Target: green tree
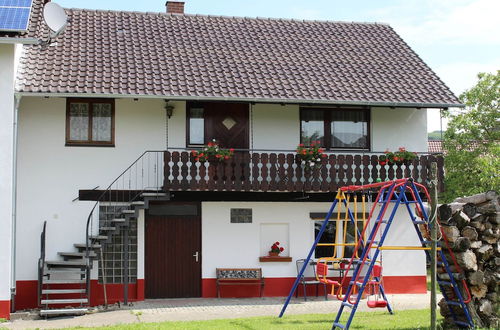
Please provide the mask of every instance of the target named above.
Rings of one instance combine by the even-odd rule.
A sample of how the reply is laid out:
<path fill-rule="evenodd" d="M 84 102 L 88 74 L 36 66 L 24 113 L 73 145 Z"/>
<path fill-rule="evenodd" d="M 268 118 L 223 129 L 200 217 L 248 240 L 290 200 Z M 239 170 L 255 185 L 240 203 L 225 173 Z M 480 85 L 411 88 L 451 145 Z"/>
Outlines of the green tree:
<path fill-rule="evenodd" d="M 496 74 L 484 73 L 479 74 L 477 84 L 459 96 L 466 108 L 455 111 L 449 111 L 445 114 L 449 119 L 448 127 L 444 135 L 445 163 L 445 184 L 446 190 L 443 197 L 447 202 L 459 196 L 464 196 L 491 190 L 500 190 L 500 116 L 499 106 L 500 94 L 500 70 Z"/>

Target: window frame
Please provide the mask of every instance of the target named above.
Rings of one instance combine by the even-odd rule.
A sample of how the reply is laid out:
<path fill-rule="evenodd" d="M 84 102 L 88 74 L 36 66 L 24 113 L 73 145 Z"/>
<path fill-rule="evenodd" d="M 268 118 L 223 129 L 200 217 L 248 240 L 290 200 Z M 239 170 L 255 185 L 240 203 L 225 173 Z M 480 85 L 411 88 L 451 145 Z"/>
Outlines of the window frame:
<path fill-rule="evenodd" d="M 66 103 L 66 127 L 65 146 L 78 146 L 101 147 L 115 147 L 115 99 L 99 98 L 67 98 Z M 92 138 L 93 110 L 93 103 L 105 103 L 111 105 L 111 141 L 93 141 Z M 88 140 L 70 140 L 70 103 L 87 103 L 89 108 L 88 129 Z"/>
<path fill-rule="evenodd" d="M 302 124 L 305 111 L 316 110 L 324 111 L 323 112 L 324 145 L 321 145 L 324 149 L 333 151 L 338 150 L 350 150 L 371 151 L 371 107 L 358 107 L 354 108 L 344 107 L 300 107 L 299 112 L 300 132 L 299 130 L 300 138 L 300 143 L 304 143 L 302 136 Z M 344 147 L 332 147 L 332 134 L 331 129 L 332 117 L 331 113 L 335 111 L 346 111 L 350 112 L 357 111 L 361 111 L 366 114 L 367 122 L 367 131 L 366 142 L 367 146 L 366 148 Z"/>
<path fill-rule="evenodd" d="M 206 134 L 207 126 L 206 111 L 206 107 L 202 104 L 204 103 L 196 102 L 187 102 L 186 107 L 186 146 L 189 148 L 195 148 L 193 149 L 202 148 L 206 143 Z M 203 110 L 204 131 L 204 135 L 203 137 L 204 143 L 202 144 L 196 144 L 190 143 L 190 136 L 191 132 L 190 123 L 191 113 L 190 113 L 192 108 L 202 108 Z"/>

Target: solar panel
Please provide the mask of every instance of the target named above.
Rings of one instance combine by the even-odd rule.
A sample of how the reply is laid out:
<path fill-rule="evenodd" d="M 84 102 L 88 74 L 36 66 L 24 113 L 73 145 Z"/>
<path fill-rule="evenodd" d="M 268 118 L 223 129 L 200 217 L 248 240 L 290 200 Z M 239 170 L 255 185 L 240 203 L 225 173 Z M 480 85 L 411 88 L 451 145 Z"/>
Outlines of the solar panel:
<path fill-rule="evenodd" d="M 23 31 L 27 30 L 31 11 L 32 0 L 0 0 L 0 31 Z"/>

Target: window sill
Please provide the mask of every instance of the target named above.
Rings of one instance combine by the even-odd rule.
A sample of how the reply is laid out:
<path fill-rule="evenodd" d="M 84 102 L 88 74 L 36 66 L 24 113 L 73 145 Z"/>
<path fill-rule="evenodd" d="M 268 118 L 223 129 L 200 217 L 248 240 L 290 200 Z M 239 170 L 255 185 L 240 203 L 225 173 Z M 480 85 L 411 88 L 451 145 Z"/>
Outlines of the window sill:
<path fill-rule="evenodd" d="M 290 262 L 292 261 L 292 257 L 288 257 L 272 256 L 263 256 L 259 257 L 259 262 Z"/>
<path fill-rule="evenodd" d="M 113 144 L 105 144 L 87 143 L 65 143 L 65 146 L 68 147 L 115 147 L 115 145 Z"/>

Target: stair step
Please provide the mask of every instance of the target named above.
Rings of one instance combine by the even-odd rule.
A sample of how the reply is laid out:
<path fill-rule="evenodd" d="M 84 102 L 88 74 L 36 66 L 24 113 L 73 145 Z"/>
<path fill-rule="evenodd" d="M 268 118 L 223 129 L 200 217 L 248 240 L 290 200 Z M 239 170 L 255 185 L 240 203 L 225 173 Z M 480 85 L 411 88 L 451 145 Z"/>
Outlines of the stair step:
<path fill-rule="evenodd" d="M 59 289 L 61 290 L 55 289 L 44 289 L 43 291 L 42 289 L 42 294 L 69 294 L 80 293 L 84 293 L 87 291 L 84 289 Z"/>
<path fill-rule="evenodd" d="M 461 306 L 463 305 L 459 302 L 453 301 L 446 301 L 446 304 L 451 305 L 457 306 Z"/>
<path fill-rule="evenodd" d="M 89 248 L 92 249 L 100 249 L 101 247 L 101 245 L 99 244 L 89 244 Z M 81 248 L 85 249 L 86 247 L 86 245 L 84 244 L 74 244 L 74 248 L 75 247 L 79 249 L 83 249 Z"/>
<path fill-rule="evenodd" d="M 61 256 L 66 257 L 86 257 L 86 252 L 59 252 L 58 254 Z M 89 251 L 89 257 L 92 258 L 96 258 L 97 256 L 94 251 Z"/>
<path fill-rule="evenodd" d="M 108 236 L 100 235 L 96 235 L 98 236 L 90 236 L 88 237 L 92 240 L 107 240 L 108 238 Z"/>
<path fill-rule="evenodd" d="M 126 221 L 126 219 L 122 218 L 119 218 L 111 220 L 111 222 L 116 223 L 125 223 Z"/>
<path fill-rule="evenodd" d="M 416 224 L 428 224 L 428 222 L 423 220 L 414 220 L 413 223 Z"/>
<path fill-rule="evenodd" d="M 438 281 L 440 280 L 437 281 L 439 285 L 444 285 L 453 286 L 453 283 L 446 281 Z"/>
<path fill-rule="evenodd" d="M 44 279 L 43 282 L 43 284 L 81 284 L 86 283 L 86 280 L 84 279 L 55 279 L 47 280 L 49 279 Z"/>
<path fill-rule="evenodd" d="M 168 195 L 165 193 L 158 193 L 146 192 L 141 194 L 142 197 L 165 197 Z"/>
<path fill-rule="evenodd" d="M 77 315 L 87 314 L 88 310 L 87 308 L 67 308 L 63 309 L 48 309 L 40 310 L 40 314 L 41 316 L 50 315 L 60 315 L 62 314 Z"/>
<path fill-rule="evenodd" d="M 135 206 L 144 206 L 145 204 L 145 202 L 141 201 L 133 201 L 135 202 L 131 202 L 130 205 Z"/>
<path fill-rule="evenodd" d="M 135 214 L 135 210 L 131 210 L 125 209 L 120 212 L 123 214 Z"/>
<path fill-rule="evenodd" d="M 105 231 L 115 231 L 116 229 L 116 227 L 101 227 L 100 230 Z"/>
<path fill-rule="evenodd" d="M 347 327 L 343 324 L 339 323 L 334 323 L 334 325 L 333 323 L 334 327 L 338 327 L 344 329 Z"/>
<path fill-rule="evenodd" d="M 86 260 L 81 260 L 77 261 L 46 261 L 46 265 L 49 267 L 63 267 L 68 268 L 75 267 L 79 268 L 84 267 L 87 265 L 85 261 Z"/>
<path fill-rule="evenodd" d="M 88 303 L 88 299 L 86 298 L 83 298 L 79 299 L 42 299 L 41 302 L 42 305 L 57 304 L 69 304 L 84 303 Z"/>
<path fill-rule="evenodd" d="M 49 275 L 62 274 L 66 275 L 79 274 L 77 275 L 85 274 L 85 270 L 75 269 L 50 269 L 44 271 L 44 275 Z"/>

